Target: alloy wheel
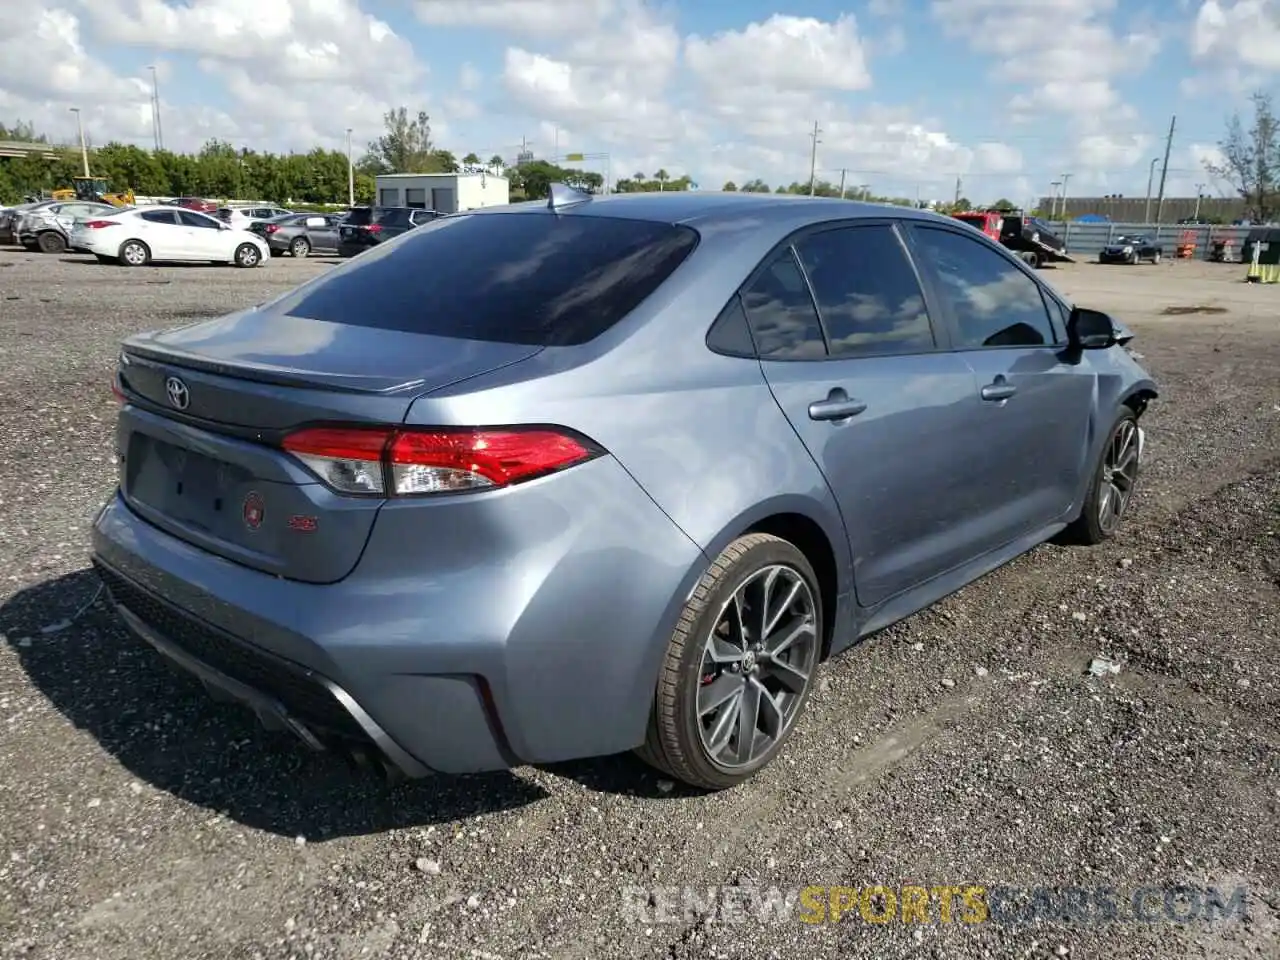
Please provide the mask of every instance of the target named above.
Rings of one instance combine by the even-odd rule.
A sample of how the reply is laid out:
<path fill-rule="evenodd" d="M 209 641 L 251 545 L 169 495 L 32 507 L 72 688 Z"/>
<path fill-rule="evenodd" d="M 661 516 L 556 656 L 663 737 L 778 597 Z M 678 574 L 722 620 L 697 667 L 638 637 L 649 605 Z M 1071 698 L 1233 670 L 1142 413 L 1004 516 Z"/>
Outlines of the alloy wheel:
<path fill-rule="evenodd" d="M 1098 500 L 1098 522 L 1102 530 L 1109 534 L 1116 529 L 1128 505 L 1137 477 L 1138 465 L 1138 428 L 1132 420 L 1125 419 L 1118 426 L 1112 436 L 1104 456 Z"/>
<path fill-rule="evenodd" d="M 704 646 L 696 695 L 699 733 L 708 759 L 721 768 L 734 769 L 752 765 L 770 753 L 783 739 L 797 715 L 817 663 L 818 647 L 814 595 L 804 577 L 791 566 L 776 564 L 761 568 L 748 577 L 724 604 Z"/>
<path fill-rule="evenodd" d="M 141 244 L 134 242 L 125 245 L 123 252 L 123 256 L 127 263 L 134 266 L 139 266 L 145 263 L 147 255 L 145 249 Z"/>
<path fill-rule="evenodd" d="M 241 267 L 251 267 L 256 265 L 259 259 L 259 255 L 257 249 L 247 244 L 239 249 L 237 256 L 237 261 Z"/>

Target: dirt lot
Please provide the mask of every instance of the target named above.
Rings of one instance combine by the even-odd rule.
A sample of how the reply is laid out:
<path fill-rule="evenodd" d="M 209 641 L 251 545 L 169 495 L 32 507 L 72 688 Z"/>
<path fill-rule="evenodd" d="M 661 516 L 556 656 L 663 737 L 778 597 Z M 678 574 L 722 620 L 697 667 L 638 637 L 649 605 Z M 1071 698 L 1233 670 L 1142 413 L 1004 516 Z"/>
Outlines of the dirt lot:
<path fill-rule="evenodd" d="M 1046 546 L 832 662 L 785 759 L 740 790 L 709 797 L 670 788 L 629 757 L 389 788 L 259 729 L 236 708 L 215 704 L 122 631 L 86 569 L 86 523 L 112 486 L 110 377 L 118 339 L 138 329 L 189 321 L 250 304 L 330 267 L 322 261 L 276 261 L 255 272 L 200 267 L 129 270 L 10 251 L 0 253 L 0 561 L 0 955 L 85 960 L 256 958 L 1027 957 L 1273 956 L 1280 937 L 1280 436 L 1280 288 L 1244 285 L 1242 267 L 1176 263 L 1128 268 L 1079 265 L 1044 274 L 1075 300 L 1122 316 L 1164 393 L 1148 417 L 1150 459 L 1129 524 L 1116 542 L 1093 551 Z M 840 924 L 761 919 L 751 896 L 808 885 L 950 886 L 1115 888 L 1121 920 L 1110 922 L 990 920 L 868 923 L 855 907 Z M 1177 884 L 1246 890 L 1247 920 L 1168 922 L 1161 893 L 1146 900 L 1150 923 L 1126 918 L 1134 889 Z M 746 914 L 670 909 L 667 892 L 627 901 L 628 887 L 725 885 L 750 900 Z M 1084 669 L 1100 653 L 1122 663 L 1119 674 L 1094 679 Z"/>

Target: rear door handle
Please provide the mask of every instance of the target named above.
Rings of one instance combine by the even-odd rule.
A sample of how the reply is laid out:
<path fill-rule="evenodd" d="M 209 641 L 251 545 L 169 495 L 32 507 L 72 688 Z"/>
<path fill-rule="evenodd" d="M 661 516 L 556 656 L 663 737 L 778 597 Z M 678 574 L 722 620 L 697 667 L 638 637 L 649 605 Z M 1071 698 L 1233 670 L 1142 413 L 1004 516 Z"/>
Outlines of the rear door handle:
<path fill-rule="evenodd" d="M 1003 401 L 1015 395 L 1017 391 L 1015 386 L 1009 383 L 1003 375 L 997 375 L 991 384 L 981 387 L 981 398 L 986 401 Z"/>
<path fill-rule="evenodd" d="M 816 421 L 832 421 L 845 419 L 858 415 L 867 409 L 867 403 L 854 398 L 850 398 L 842 388 L 834 388 L 825 400 L 810 403 L 808 409 L 809 418 Z"/>

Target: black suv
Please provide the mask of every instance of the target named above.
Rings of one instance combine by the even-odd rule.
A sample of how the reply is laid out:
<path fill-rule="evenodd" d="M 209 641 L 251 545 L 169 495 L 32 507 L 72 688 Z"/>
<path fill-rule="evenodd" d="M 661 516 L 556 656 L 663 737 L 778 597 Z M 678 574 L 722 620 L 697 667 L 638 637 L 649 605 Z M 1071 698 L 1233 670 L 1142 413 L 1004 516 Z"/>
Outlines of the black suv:
<path fill-rule="evenodd" d="M 443 216 L 437 211 L 406 207 L 356 207 L 341 223 L 339 229 L 339 256 L 352 257 L 380 243 L 398 236 L 416 227 Z"/>

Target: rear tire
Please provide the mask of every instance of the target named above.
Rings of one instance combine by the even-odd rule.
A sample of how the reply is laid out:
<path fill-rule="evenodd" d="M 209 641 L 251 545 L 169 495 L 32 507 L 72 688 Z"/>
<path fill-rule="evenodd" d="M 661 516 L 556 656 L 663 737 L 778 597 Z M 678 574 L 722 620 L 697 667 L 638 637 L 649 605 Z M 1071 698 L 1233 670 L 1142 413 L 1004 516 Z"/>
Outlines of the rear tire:
<path fill-rule="evenodd" d="M 244 243 L 237 248 L 234 255 L 234 262 L 236 266 L 243 268 L 253 268 L 258 266 L 261 262 L 261 253 L 257 247 L 249 243 Z"/>
<path fill-rule="evenodd" d="M 684 608 L 668 644 L 657 685 L 645 743 L 636 752 L 642 760 L 670 776 L 700 789 L 717 790 L 737 785 L 755 775 L 781 752 L 805 707 L 821 656 L 823 632 L 821 593 L 815 573 L 803 553 L 787 541 L 767 534 L 750 534 L 733 541 L 706 570 Z"/>
<path fill-rule="evenodd" d="M 145 266 L 150 261 L 151 255 L 149 249 L 143 242 L 136 240 L 130 240 L 121 245 L 118 261 L 123 265 L 133 267 Z"/>
<path fill-rule="evenodd" d="M 290 253 L 293 258 L 304 258 L 308 256 L 312 247 L 306 238 L 297 238 L 290 244 Z"/>
<path fill-rule="evenodd" d="M 1114 421 L 1091 478 L 1090 487 L 1079 516 L 1063 533 L 1067 542 L 1083 545 L 1097 545 L 1113 537 L 1127 512 L 1140 473 L 1140 465 L 1137 459 L 1137 415 L 1129 408 L 1124 406 Z M 1108 506 L 1108 513 L 1104 516 L 1103 506 Z"/>
<path fill-rule="evenodd" d="M 1152 255 L 1151 262 L 1154 265 L 1159 265 L 1162 259 L 1162 254 L 1159 250 Z"/>
<path fill-rule="evenodd" d="M 50 254 L 60 254 L 66 252 L 67 248 L 67 244 L 65 239 L 62 235 L 55 231 L 50 230 L 42 233 L 38 236 L 37 240 L 39 248 L 43 253 Z"/>

